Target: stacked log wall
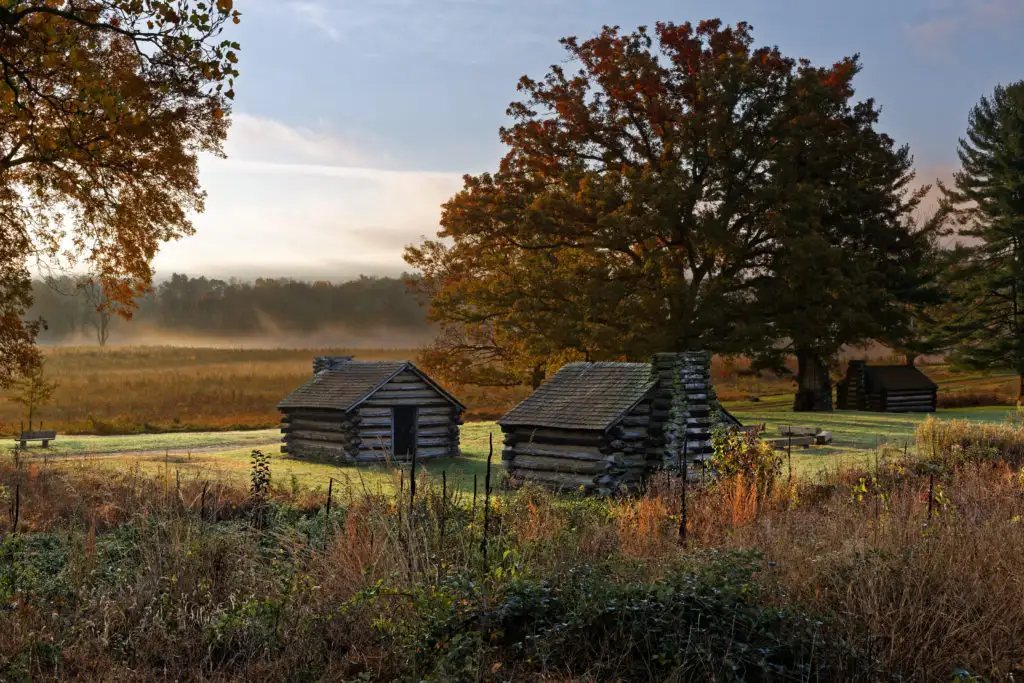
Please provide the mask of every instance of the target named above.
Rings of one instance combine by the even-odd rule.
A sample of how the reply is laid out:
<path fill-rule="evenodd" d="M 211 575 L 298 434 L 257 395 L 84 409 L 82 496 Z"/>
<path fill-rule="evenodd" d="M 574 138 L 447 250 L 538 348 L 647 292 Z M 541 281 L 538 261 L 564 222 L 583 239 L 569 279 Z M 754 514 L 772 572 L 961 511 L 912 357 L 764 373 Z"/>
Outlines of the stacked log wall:
<path fill-rule="evenodd" d="M 352 462 L 358 450 L 358 427 L 353 415 L 342 411 L 318 409 L 291 409 L 284 412 L 281 419 L 281 431 L 284 437 L 281 452 L 297 458 L 339 463 Z"/>
<path fill-rule="evenodd" d="M 679 467 L 679 458 L 683 453 L 690 464 L 710 458 L 714 453 L 710 435 L 714 420 L 713 411 L 717 401 L 710 377 L 710 352 L 656 353 L 652 361 L 652 372 L 659 383 L 653 395 L 651 435 L 652 460 L 666 466 Z"/>
<path fill-rule="evenodd" d="M 866 361 L 850 361 L 845 381 L 845 394 L 841 409 L 850 410 L 871 410 L 872 396 L 867 392 Z"/>
<path fill-rule="evenodd" d="M 643 400 L 607 432 L 596 430 L 577 430 L 535 427 L 503 426 L 504 442 L 502 460 L 509 477 L 509 484 L 514 488 L 528 481 L 559 491 L 580 490 L 605 494 L 625 490 L 636 491 L 651 468 L 650 436 L 649 427 L 652 409 L 651 400 Z"/>
<path fill-rule="evenodd" d="M 917 390 L 887 390 L 872 396 L 872 410 L 883 412 L 934 412 L 937 407 L 937 394 L 935 390 L 927 389 Z"/>

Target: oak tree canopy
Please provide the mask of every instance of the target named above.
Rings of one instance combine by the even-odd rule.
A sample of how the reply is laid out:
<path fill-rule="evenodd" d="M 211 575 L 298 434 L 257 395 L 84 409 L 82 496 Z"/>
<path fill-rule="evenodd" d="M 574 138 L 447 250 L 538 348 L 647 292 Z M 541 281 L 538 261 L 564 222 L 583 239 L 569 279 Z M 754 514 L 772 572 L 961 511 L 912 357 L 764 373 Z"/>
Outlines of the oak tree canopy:
<path fill-rule="evenodd" d="M 41 323 L 22 319 L 31 301 L 30 269 L 34 262 L 86 266 L 115 312 L 130 316 L 133 299 L 148 289 L 152 280 L 151 262 L 161 244 L 193 232 L 189 213 L 202 211 L 205 196 L 198 182 L 197 156 L 202 152 L 220 155 L 228 127 L 239 44 L 220 38 L 224 27 L 241 19 L 231 0 L 13 0 L 0 5 L 0 339 L 0 387 L 39 362 L 34 340 Z"/>
<path fill-rule="evenodd" d="M 499 132 L 508 150 L 495 172 L 466 177 L 463 190 L 444 204 L 438 238 L 407 249 L 406 260 L 424 275 L 416 286 L 431 299 L 430 316 L 446 330 L 424 361 L 452 381 L 494 381 L 494 367 L 504 379 L 528 381 L 557 353 L 592 359 L 645 359 L 651 352 L 703 348 L 725 354 L 763 354 L 783 348 L 809 356 L 811 370 L 819 369 L 839 345 L 864 341 L 903 315 L 894 301 L 900 260 L 916 248 L 901 219 L 918 204 L 922 193 L 908 190 L 913 177 L 909 152 L 875 129 L 879 109 L 872 100 L 855 101 L 852 82 L 860 67 L 856 55 L 824 67 L 783 55 L 777 47 L 755 47 L 750 25 L 708 20 L 695 25 L 665 23 L 627 33 L 609 26 L 591 40 L 563 39 L 572 66 L 555 65 L 543 79 L 521 78 L 518 88 L 523 97 L 507 109 L 513 123 Z M 802 371 L 802 390 L 820 393 L 828 388 Z"/>

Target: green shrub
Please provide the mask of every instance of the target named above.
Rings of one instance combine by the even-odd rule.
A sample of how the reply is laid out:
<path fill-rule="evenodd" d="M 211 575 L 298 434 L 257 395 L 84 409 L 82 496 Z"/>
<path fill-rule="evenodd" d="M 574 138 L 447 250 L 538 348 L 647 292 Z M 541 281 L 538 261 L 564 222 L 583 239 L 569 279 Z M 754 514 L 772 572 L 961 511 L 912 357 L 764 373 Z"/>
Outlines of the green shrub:
<path fill-rule="evenodd" d="M 660 580 L 636 583 L 619 581 L 614 567 L 581 566 L 545 580 L 514 581 L 488 606 L 479 599 L 477 583 L 458 584 L 434 619 L 429 619 L 415 644 L 418 677 L 434 681 L 474 680 L 489 672 L 504 680 L 537 680 L 544 676 L 583 677 L 593 680 L 828 680 L 831 654 L 821 634 L 821 621 L 764 604 L 755 574 L 761 568 L 758 556 L 751 553 L 707 553 L 697 561 L 699 570 L 675 569 Z"/>
<path fill-rule="evenodd" d="M 710 465 L 720 480 L 743 479 L 756 488 L 759 498 L 763 499 L 772 493 L 775 485 L 782 472 L 782 458 L 769 443 L 762 440 L 760 430 L 756 429 L 741 431 L 718 427 L 712 431 L 712 444 L 715 451 Z"/>

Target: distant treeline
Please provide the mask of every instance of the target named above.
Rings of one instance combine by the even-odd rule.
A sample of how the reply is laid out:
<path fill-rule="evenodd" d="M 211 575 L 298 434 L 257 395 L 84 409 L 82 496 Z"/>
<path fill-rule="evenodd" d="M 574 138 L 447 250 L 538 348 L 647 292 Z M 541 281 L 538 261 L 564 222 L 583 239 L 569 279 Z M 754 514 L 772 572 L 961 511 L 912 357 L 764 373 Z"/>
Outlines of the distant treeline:
<path fill-rule="evenodd" d="M 400 278 L 362 276 L 354 280 L 335 284 L 324 281 L 309 282 L 290 279 L 224 280 L 175 274 L 141 298 L 130 322 L 96 311 L 103 298 L 96 288 L 70 277 L 34 282 L 35 303 L 28 317 L 45 319 L 47 328 L 38 338 L 45 344 L 73 340 L 105 342 L 109 336 L 130 336 L 134 330 L 169 330 L 176 334 L 227 338 L 312 333 L 326 329 L 367 330 L 387 329 L 412 334 L 426 333 L 425 312 Z"/>

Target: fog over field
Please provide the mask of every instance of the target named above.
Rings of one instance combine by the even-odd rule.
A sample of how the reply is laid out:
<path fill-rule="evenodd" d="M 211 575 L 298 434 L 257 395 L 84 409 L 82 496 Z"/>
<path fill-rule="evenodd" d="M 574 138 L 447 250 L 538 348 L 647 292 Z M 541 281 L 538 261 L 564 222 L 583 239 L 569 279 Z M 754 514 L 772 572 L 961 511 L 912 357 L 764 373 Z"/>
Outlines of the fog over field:
<path fill-rule="evenodd" d="M 308 333 L 277 330 L 245 335 L 210 335 L 192 334 L 151 326 L 136 326 L 129 323 L 113 329 L 107 342 L 106 347 L 133 347 L 152 346 L 225 349 L 312 349 L 333 348 L 389 350 L 419 348 L 430 342 L 434 335 L 429 329 L 421 332 L 383 326 L 359 329 L 343 326 L 330 326 Z M 87 332 L 78 332 L 70 336 L 40 341 L 42 347 L 69 347 L 96 346 L 96 336 Z"/>

